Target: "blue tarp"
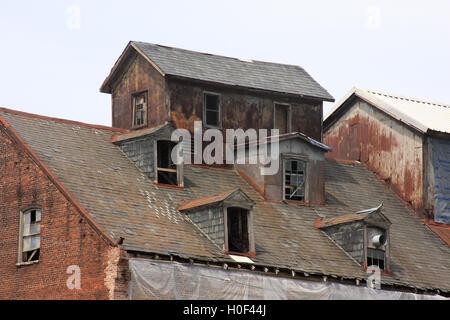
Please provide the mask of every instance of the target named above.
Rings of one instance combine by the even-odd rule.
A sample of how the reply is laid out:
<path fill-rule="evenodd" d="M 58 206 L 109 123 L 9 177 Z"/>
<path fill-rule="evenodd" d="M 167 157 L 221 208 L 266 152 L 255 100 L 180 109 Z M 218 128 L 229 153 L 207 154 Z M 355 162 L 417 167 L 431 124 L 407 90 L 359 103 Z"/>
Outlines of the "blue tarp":
<path fill-rule="evenodd" d="M 435 222 L 450 225 L 450 141 L 446 141 L 437 139 L 433 139 L 432 142 L 433 158 L 434 178 L 435 182 L 434 189 L 434 216 Z"/>

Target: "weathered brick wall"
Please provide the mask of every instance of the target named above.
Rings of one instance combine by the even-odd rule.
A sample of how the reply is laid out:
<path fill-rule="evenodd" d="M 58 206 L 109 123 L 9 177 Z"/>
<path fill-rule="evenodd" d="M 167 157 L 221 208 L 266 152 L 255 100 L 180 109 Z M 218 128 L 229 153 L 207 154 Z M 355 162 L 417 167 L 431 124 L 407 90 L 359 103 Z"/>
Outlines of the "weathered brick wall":
<path fill-rule="evenodd" d="M 111 292 L 114 287 L 114 279 L 117 273 L 114 267 L 116 263 L 117 248 L 110 247 L 79 213 L 75 207 L 62 194 L 38 166 L 0 126 L 0 284 L 0 299 L 107 299 L 111 297 Z M 30 206 L 38 206 L 42 208 L 41 233 L 41 244 L 40 261 L 36 264 L 24 266 L 16 266 L 17 261 L 19 234 L 19 212 Z M 81 276 L 81 289 L 69 290 L 67 286 L 68 277 L 67 268 L 72 265 L 80 266 Z"/>

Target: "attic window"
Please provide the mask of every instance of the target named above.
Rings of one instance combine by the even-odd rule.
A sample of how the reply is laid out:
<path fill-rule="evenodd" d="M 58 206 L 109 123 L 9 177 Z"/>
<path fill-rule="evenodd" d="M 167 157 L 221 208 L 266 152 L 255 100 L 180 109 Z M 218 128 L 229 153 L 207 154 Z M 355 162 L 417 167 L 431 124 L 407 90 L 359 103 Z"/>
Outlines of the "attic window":
<path fill-rule="evenodd" d="M 147 103 L 147 93 L 145 92 L 133 96 L 133 127 L 136 128 L 141 127 L 146 125 Z"/>
<path fill-rule="evenodd" d="M 249 226 L 248 219 L 249 211 L 245 209 L 236 207 L 228 207 L 227 210 L 227 219 L 228 241 L 227 246 L 229 252 L 240 253 L 249 253 Z"/>
<path fill-rule="evenodd" d="M 367 267 L 376 266 L 381 270 L 385 270 L 385 251 L 380 249 L 367 248 Z"/>
<path fill-rule="evenodd" d="M 175 164 L 172 160 L 172 151 L 176 144 L 175 142 L 163 140 L 159 140 L 161 141 L 156 141 L 156 182 L 158 183 L 179 186 L 183 186 L 182 172 L 181 171 L 182 165 Z"/>
<path fill-rule="evenodd" d="M 24 263 L 36 262 L 39 261 L 40 253 L 40 239 L 41 225 L 40 227 L 41 219 L 41 209 L 31 209 L 21 213 L 20 218 L 20 236 L 19 247 L 18 262 L 19 264 Z"/>
<path fill-rule="evenodd" d="M 221 114 L 220 95 L 211 93 L 204 93 L 204 125 L 211 127 L 221 127 Z"/>
<path fill-rule="evenodd" d="M 305 202 L 305 163 L 301 161 L 289 159 L 284 161 L 284 199 Z"/>

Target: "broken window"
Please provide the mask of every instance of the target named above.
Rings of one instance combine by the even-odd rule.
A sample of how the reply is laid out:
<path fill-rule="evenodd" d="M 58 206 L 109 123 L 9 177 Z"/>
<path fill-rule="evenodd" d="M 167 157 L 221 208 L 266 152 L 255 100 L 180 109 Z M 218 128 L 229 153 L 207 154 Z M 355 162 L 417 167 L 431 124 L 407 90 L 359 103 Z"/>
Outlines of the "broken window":
<path fill-rule="evenodd" d="M 227 208 L 227 212 L 228 244 L 228 251 L 238 253 L 249 253 L 249 239 L 248 216 L 248 210 L 241 208 L 235 207 Z"/>
<path fill-rule="evenodd" d="M 147 95 L 146 93 L 142 93 L 137 95 L 133 96 L 133 127 L 141 127 L 145 125 L 146 124 L 147 102 Z"/>
<path fill-rule="evenodd" d="M 41 220 L 41 209 L 31 209 L 22 213 L 21 214 L 21 231 L 20 235 L 21 237 L 20 242 L 19 263 L 24 263 L 28 262 L 39 261 L 40 251 L 40 234 L 41 228 L 40 224 Z"/>
<path fill-rule="evenodd" d="M 381 270 L 385 270 L 385 251 L 380 249 L 367 248 L 367 267 L 376 266 Z"/>
<path fill-rule="evenodd" d="M 208 126 L 217 127 L 221 127 L 221 117 L 220 96 L 217 94 L 205 93 L 204 96 L 204 106 L 205 110 L 204 113 L 205 125 Z"/>
<path fill-rule="evenodd" d="M 284 176 L 285 180 L 284 187 L 285 193 L 285 200 L 305 201 L 305 163 L 301 161 L 297 160 L 285 160 L 284 167 Z"/>
<path fill-rule="evenodd" d="M 171 156 L 173 148 L 177 145 L 175 142 L 162 140 L 156 142 L 157 146 L 157 181 L 158 183 L 174 185 L 179 185 L 178 180 L 177 166 L 172 160 L 172 156 Z"/>

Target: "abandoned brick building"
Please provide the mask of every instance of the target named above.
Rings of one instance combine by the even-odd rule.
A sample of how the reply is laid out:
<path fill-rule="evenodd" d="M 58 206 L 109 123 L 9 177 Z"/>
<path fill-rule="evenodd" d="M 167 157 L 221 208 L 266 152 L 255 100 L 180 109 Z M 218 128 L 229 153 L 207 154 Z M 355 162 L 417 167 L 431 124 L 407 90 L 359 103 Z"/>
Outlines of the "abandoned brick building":
<path fill-rule="evenodd" d="M 393 189 L 437 233 L 450 244 L 450 229 L 444 225 L 450 225 L 450 105 L 402 96 L 387 94 L 368 89 L 354 88 L 326 115 L 324 122 L 324 142 L 333 149 L 327 156 L 337 159 L 362 161 Z"/>
<path fill-rule="evenodd" d="M 450 295 L 450 249 L 409 207 L 363 164 L 356 161 L 342 161 L 326 158 L 331 149 L 322 142 L 322 103 L 334 98 L 300 67 L 218 56 L 139 42 L 130 42 L 102 86 L 100 91 L 112 94 L 112 128 L 29 114 L 4 108 L 0 108 L 0 263 L 0 299 L 42 298 L 51 299 L 277 299 L 363 298 L 424 299 Z M 274 175 L 262 175 L 258 163 L 217 166 L 172 163 L 169 156 L 174 147 L 170 136 L 177 127 L 194 131 L 194 121 L 201 121 L 204 128 L 279 129 L 279 169 Z M 71 266 L 79 267 L 80 287 L 70 286 Z M 370 273 L 374 265 L 381 271 L 381 275 Z M 366 283 L 374 280 L 376 289 L 367 288 Z"/>

